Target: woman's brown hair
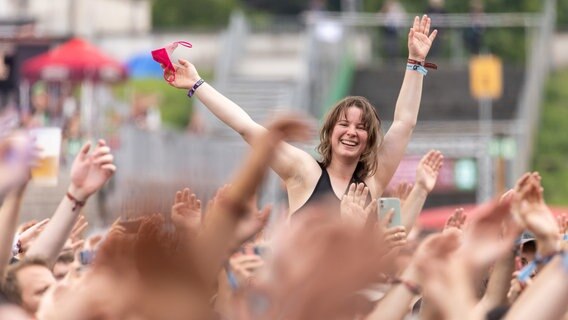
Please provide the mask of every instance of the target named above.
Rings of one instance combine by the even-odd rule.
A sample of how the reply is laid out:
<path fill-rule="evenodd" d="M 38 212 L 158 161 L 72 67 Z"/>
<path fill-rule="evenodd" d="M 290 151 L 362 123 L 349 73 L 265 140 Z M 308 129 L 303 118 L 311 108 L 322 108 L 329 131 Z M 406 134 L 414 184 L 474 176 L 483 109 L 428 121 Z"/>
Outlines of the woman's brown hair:
<path fill-rule="evenodd" d="M 349 96 L 338 102 L 326 115 L 320 134 L 320 143 L 317 149 L 322 157 L 321 162 L 325 168 L 331 163 L 332 151 L 331 137 L 334 127 L 341 116 L 345 116 L 349 107 L 356 107 L 362 110 L 362 120 L 368 133 L 367 145 L 360 158 L 355 174 L 358 179 L 362 180 L 375 174 L 378 166 L 377 162 L 378 148 L 382 142 L 383 138 L 381 127 L 381 121 L 374 107 L 366 98 L 359 96 Z"/>

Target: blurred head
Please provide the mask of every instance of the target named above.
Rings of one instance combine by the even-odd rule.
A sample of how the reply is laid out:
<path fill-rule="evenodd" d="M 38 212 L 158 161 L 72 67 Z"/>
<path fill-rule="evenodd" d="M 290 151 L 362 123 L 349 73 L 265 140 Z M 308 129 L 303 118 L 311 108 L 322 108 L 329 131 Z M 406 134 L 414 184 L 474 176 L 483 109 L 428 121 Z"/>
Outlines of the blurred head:
<path fill-rule="evenodd" d="M 377 159 L 378 147 L 382 141 L 381 122 L 373 106 L 366 98 L 357 96 L 353 96 L 345 98 L 337 103 L 329 112 L 326 117 L 322 128 L 320 132 L 320 143 L 318 150 L 322 157 L 322 163 L 326 167 L 331 163 L 332 157 L 336 156 L 352 158 L 358 162 L 356 174 L 359 178 L 363 179 L 375 173 L 377 168 Z"/>
<path fill-rule="evenodd" d="M 63 279 L 67 274 L 73 266 L 73 263 L 75 259 L 73 251 L 63 251 L 58 257 L 53 269 L 53 274 L 56 280 L 59 281 Z"/>
<path fill-rule="evenodd" d="M 525 242 L 521 245 L 521 251 L 520 255 L 521 259 L 521 264 L 524 266 L 533 261 L 535 258 L 537 250 L 537 245 L 536 240 L 532 239 Z"/>
<path fill-rule="evenodd" d="M 56 281 L 51 271 L 44 260 L 38 259 L 24 259 L 8 268 L 3 286 L 4 292 L 11 301 L 21 306 L 28 314 L 33 315 L 36 313 L 40 302 L 44 294 Z"/>

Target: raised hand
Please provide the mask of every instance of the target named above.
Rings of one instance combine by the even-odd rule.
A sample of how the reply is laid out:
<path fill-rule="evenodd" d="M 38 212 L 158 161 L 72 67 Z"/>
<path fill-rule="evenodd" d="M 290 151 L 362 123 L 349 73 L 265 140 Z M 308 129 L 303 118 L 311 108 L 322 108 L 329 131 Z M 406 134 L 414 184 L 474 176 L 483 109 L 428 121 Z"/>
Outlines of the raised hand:
<path fill-rule="evenodd" d="M 8 137 L 0 140 L 0 195 L 2 195 L 12 188 L 19 187 L 26 184 L 30 177 L 30 168 L 34 165 L 38 158 L 39 154 L 35 147 L 31 138 L 25 134 L 21 133 L 15 133 Z"/>
<path fill-rule="evenodd" d="M 413 183 L 403 182 L 399 184 L 398 185 L 392 193 L 392 197 L 399 198 L 401 202 L 401 207 L 403 207 L 404 202 L 405 202 L 409 195 L 413 187 Z"/>
<path fill-rule="evenodd" d="M 414 59 L 420 61 L 424 61 L 428 53 L 437 34 L 437 30 L 435 30 L 430 33 L 431 20 L 426 14 L 421 18 L 416 16 L 412 27 L 408 35 L 408 40 L 409 58 Z"/>
<path fill-rule="evenodd" d="M 116 167 L 113 163 L 114 158 L 104 140 L 99 140 L 95 149 L 89 154 L 91 143 L 87 142 L 76 157 L 71 168 L 71 184 L 69 190 L 70 194 L 80 201 L 84 201 L 91 195 L 97 191 L 109 180 L 116 170 Z"/>
<path fill-rule="evenodd" d="M 454 212 L 447 220 L 444 227 L 444 232 L 451 229 L 456 229 L 462 231 L 467 217 L 464 212 L 464 208 L 456 208 Z"/>
<path fill-rule="evenodd" d="M 305 118 L 292 114 L 283 114 L 274 119 L 266 124 L 266 127 L 269 131 L 273 139 L 291 141 L 307 141 L 313 134 L 313 128 L 310 122 L 306 121 Z"/>
<path fill-rule="evenodd" d="M 540 176 L 535 172 L 528 176 L 524 176 L 518 184 L 513 200 L 512 207 L 514 213 L 523 226 L 532 232 L 536 236 L 539 243 L 539 250 L 543 246 L 555 247 L 558 239 L 559 228 L 558 224 L 553 215 L 545 203 L 542 195 L 543 189 L 540 183 Z M 555 251 L 551 247 L 550 251 Z"/>
<path fill-rule="evenodd" d="M 416 175 L 416 185 L 421 187 L 429 193 L 432 191 L 436 183 L 437 179 L 440 169 L 443 164 L 443 156 L 441 152 L 437 150 L 431 150 L 422 158 L 417 168 Z"/>
<path fill-rule="evenodd" d="M 264 266 L 264 260 L 260 256 L 252 254 L 239 254 L 241 253 L 233 255 L 229 260 L 230 267 L 237 279 L 236 279 L 240 285 L 248 284 L 252 279 L 257 272 Z"/>
<path fill-rule="evenodd" d="M 182 89 L 191 89 L 194 85 L 200 78 L 195 66 L 188 61 L 183 59 L 178 59 L 179 65 L 174 63 L 175 71 L 175 79 L 168 83 L 174 87 Z M 162 64 L 162 69 L 164 69 L 164 77 L 167 79 L 173 79 L 173 73 L 171 70 L 165 69 Z"/>
<path fill-rule="evenodd" d="M 202 215 L 201 202 L 189 188 L 184 189 L 176 192 L 174 203 L 171 209 L 171 218 L 175 225 L 185 231 L 197 231 L 201 224 Z"/>
<path fill-rule="evenodd" d="M 32 225 L 28 227 L 17 235 L 18 240 L 20 241 L 20 245 L 22 252 L 26 252 L 28 248 L 29 248 L 31 244 L 39 235 L 45 228 L 50 219 L 47 218 L 39 222 L 35 221 Z"/>
<path fill-rule="evenodd" d="M 514 240 L 519 234 L 521 229 L 510 214 L 510 203 L 506 201 L 499 202 L 493 201 L 482 205 L 475 209 L 471 214 L 474 218 L 469 224 L 463 238 L 463 244 L 460 251 L 473 269 L 486 267 L 512 249 Z"/>
<path fill-rule="evenodd" d="M 366 206 L 365 205 L 370 190 L 362 183 L 356 184 L 357 183 L 352 183 L 349 188 L 348 193 L 342 197 L 340 208 L 341 215 L 344 220 L 357 225 L 363 226 L 367 220 L 367 217 L 371 214 L 377 214 L 377 207 L 376 200 L 374 200 Z"/>

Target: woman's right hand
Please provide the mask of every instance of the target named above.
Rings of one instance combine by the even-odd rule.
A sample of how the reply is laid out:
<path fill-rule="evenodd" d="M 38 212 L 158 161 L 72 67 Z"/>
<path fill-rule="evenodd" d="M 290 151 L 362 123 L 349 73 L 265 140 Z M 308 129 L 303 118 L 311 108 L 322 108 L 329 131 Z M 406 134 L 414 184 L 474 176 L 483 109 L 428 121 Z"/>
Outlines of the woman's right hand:
<path fill-rule="evenodd" d="M 179 59 L 178 64 L 174 64 L 175 69 L 175 73 L 169 69 L 165 69 L 165 65 L 160 65 L 164 71 L 164 79 L 174 79 L 170 82 L 167 82 L 172 86 L 181 89 L 191 89 L 194 85 L 200 78 L 195 66 L 188 61 L 183 59 Z"/>

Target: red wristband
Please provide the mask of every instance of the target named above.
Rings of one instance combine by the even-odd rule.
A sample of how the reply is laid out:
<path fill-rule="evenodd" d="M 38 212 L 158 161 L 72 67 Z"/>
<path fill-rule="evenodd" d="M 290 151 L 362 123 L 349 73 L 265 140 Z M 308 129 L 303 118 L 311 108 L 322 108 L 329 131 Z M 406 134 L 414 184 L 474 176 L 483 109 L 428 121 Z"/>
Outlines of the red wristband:
<path fill-rule="evenodd" d="M 66 195 L 69 200 L 74 203 L 72 210 L 73 211 L 75 211 L 77 208 L 82 207 L 86 204 L 86 200 L 82 201 L 80 201 L 77 199 L 72 195 L 68 192 L 67 191 Z"/>
<path fill-rule="evenodd" d="M 436 64 L 427 62 L 425 61 L 420 61 L 412 59 L 409 59 L 408 58 L 407 63 L 412 64 L 414 64 L 422 66 L 426 68 L 438 70 L 438 66 Z"/>

